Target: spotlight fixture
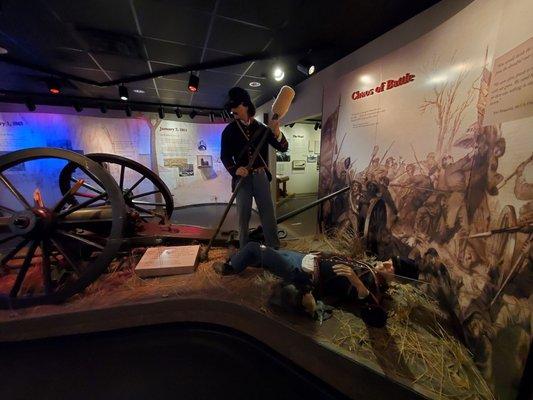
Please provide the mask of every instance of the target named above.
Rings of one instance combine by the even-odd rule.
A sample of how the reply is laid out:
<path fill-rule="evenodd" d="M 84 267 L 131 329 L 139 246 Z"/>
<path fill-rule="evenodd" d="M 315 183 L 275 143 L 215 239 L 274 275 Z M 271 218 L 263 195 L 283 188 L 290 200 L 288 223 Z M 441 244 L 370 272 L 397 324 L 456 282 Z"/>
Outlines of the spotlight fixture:
<path fill-rule="evenodd" d="M 107 112 L 107 106 L 105 104 L 101 104 L 100 106 L 100 110 L 102 114 L 108 113 Z"/>
<path fill-rule="evenodd" d="M 26 98 L 25 104 L 28 110 L 32 112 L 36 110 L 36 106 L 33 100 L 29 98 L 27 100 Z"/>
<path fill-rule="evenodd" d="M 125 110 L 125 112 L 127 117 L 131 117 L 132 115 L 132 110 L 130 106 L 131 105 L 126 105 Z"/>
<path fill-rule="evenodd" d="M 189 117 L 192 119 L 194 119 L 197 114 L 198 113 L 194 110 L 193 110 L 189 113 Z"/>
<path fill-rule="evenodd" d="M 297 67 L 298 71 L 307 76 L 308 76 L 312 75 L 315 71 L 315 66 L 309 62 L 305 60 L 301 60 L 297 65 Z"/>
<path fill-rule="evenodd" d="M 164 110 L 162 106 L 160 106 L 158 110 L 158 114 L 160 119 L 164 119 L 165 118 L 165 114 Z"/>
<path fill-rule="evenodd" d="M 56 95 L 60 93 L 61 88 L 58 81 L 55 79 L 49 79 L 46 81 L 48 89 L 50 93 Z"/>
<path fill-rule="evenodd" d="M 213 112 L 210 112 L 209 114 L 209 118 L 211 123 L 214 123 L 214 119 L 215 117 Z"/>
<path fill-rule="evenodd" d="M 251 81 L 250 83 L 249 81 L 249 86 L 254 88 L 262 86 L 261 85 L 261 83 L 257 81 Z"/>
<path fill-rule="evenodd" d="M 122 84 L 119 87 L 119 96 L 121 100 L 126 101 L 129 99 L 128 91 L 127 87 Z"/>
<path fill-rule="evenodd" d="M 83 107 L 78 103 L 74 103 L 74 105 L 73 106 L 76 111 L 77 112 L 79 113 L 83 111 Z"/>
<path fill-rule="evenodd" d="M 146 93 L 145 90 L 141 89 L 133 89 L 133 92 L 138 94 L 142 94 Z"/>
<path fill-rule="evenodd" d="M 191 92 L 197 92 L 199 88 L 199 78 L 198 76 L 191 73 L 189 79 L 188 86 L 188 90 Z"/>
<path fill-rule="evenodd" d="M 279 67 L 277 67 L 274 69 L 273 76 L 276 81 L 282 81 L 285 75 L 284 71 Z"/>
<path fill-rule="evenodd" d="M 314 130 L 317 131 L 318 130 L 320 125 L 319 122 L 316 122 L 314 126 Z"/>
<path fill-rule="evenodd" d="M 178 119 L 182 118 L 182 114 L 179 108 L 176 108 L 175 111 L 176 116 Z"/>

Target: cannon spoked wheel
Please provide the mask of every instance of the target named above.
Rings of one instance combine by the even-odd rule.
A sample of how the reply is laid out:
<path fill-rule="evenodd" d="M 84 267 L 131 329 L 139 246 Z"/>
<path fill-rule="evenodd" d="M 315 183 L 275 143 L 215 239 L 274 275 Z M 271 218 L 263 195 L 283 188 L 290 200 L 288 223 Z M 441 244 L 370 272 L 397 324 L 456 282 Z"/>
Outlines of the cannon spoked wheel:
<path fill-rule="evenodd" d="M 516 244 L 516 232 L 502 232 L 491 236 L 490 253 L 493 258 L 493 263 L 499 270 L 500 274 L 499 276 L 498 287 L 500 287 L 512 268 Z M 498 218 L 496 229 L 507 228 L 513 227 L 517 225 L 517 218 L 515 208 L 511 205 L 506 205 L 502 210 Z"/>
<path fill-rule="evenodd" d="M 378 243 L 381 239 L 381 235 L 384 229 L 387 229 L 387 211 L 385 202 L 380 198 L 373 198 L 370 202 L 364 224 L 364 240 L 368 250 L 377 253 L 377 247 Z"/>
<path fill-rule="evenodd" d="M 157 218 L 160 223 L 164 223 L 171 217 L 174 207 L 173 197 L 169 189 L 159 176 L 143 165 L 130 159 L 112 154 L 100 153 L 85 154 L 85 156 L 102 165 L 115 179 L 122 191 L 126 205 L 140 214 L 143 219 L 150 218 Z M 67 193 L 70 189 L 72 185 L 77 179 L 77 166 L 73 164 L 69 164 L 61 171 L 59 183 L 62 193 Z M 76 205 L 77 199 L 73 198 L 72 202 Z M 93 190 L 93 195 L 100 194 Z"/>
<path fill-rule="evenodd" d="M 17 308 L 35 305 L 58 303 L 83 290 L 100 276 L 112 261 L 121 246 L 126 209 L 121 191 L 113 178 L 98 163 L 72 151 L 50 148 L 32 148 L 13 152 L 0 156 L 0 272 L 0 308 Z M 49 176 L 59 172 L 60 168 L 67 163 L 75 165 L 83 174 L 70 191 L 62 195 L 56 179 L 51 183 Z M 85 200 L 75 205 L 69 203 L 71 196 L 85 194 Z M 42 187 L 29 186 L 32 174 Z M 89 187 L 99 191 L 96 196 L 90 195 Z"/>

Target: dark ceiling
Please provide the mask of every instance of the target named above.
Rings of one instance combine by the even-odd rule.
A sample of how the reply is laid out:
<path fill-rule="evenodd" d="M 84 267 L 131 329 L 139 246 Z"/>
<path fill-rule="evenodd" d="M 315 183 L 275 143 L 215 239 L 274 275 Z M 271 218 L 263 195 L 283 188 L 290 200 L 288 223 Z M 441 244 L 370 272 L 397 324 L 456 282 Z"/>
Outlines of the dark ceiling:
<path fill-rule="evenodd" d="M 200 89 L 195 95 L 187 91 L 188 72 L 128 83 L 131 102 L 137 101 L 217 108 L 223 106 L 228 88 L 237 85 L 248 89 L 256 103 L 260 104 L 272 97 L 282 84 L 296 85 L 306 77 L 296 70 L 296 62 L 306 54 L 320 70 L 434 4 L 437 0 L 375 0 L 371 1 L 339 0 L 322 1 L 306 0 L 90 0 L 0 0 L 0 46 L 8 49 L 8 54 L 0 57 L 0 101 L 14 100 L 30 93 L 47 95 L 48 91 L 44 80 L 52 75 L 21 66 L 27 63 L 103 84 L 154 72 L 264 52 L 281 55 L 276 59 L 253 61 L 217 68 L 199 69 Z M 63 81 L 62 96 L 118 100 L 117 87 L 89 84 L 70 79 Z M 271 76 L 274 64 L 285 67 L 285 80 L 276 83 Z M 248 86 L 251 81 L 261 82 L 259 89 Z M 134 93 L 132 89 L 141 89 L 145 93 Z M 284 55 L 296 49 L 298 54 Z M 37 103 L 49 101 L 37 98 Z"/>

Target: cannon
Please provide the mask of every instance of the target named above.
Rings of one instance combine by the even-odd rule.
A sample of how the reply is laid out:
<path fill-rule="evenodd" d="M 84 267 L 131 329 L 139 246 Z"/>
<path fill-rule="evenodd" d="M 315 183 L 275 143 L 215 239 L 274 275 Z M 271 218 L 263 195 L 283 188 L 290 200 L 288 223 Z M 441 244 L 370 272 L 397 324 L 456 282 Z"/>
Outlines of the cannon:
<path fill-rule="evenodd" d="M 174 205 L 172 194 L 162 180 L 152 171 L 141 164 L 127 158 L 103 153 L 82 155 L 72 151 L 53 148 L 31 148 L 0 155 L 0 308 L 17 308 L 43 304 L 59 303 L 82 291 L 103 273 L 117 255 L 132 248 L 199 241 L 210 238 L 211 231 L 194 226 L 168 224 Z M 25 177 L 30 173 L 39 178 L 38 188 Z"/>
<path fill-rule="evenodd" d="M 46 304 L 57 304 L 82 291 L 104 273 L 116 257 L 136 247 L 206 242 L 215 236 L 215 230 L 191 225 L 169 223 L 174 207 L 173 197 L 165 183 L 150 169 L 131 159 L 111 154 L 97 153 L 83 155 L 74 151 L 52 148 L 31 148 L 0 155 L 0 308 L 11 309 Z M 382 204 L 375 204 L 365 230 L 365 236 L 369 242 L 375 240 L 384 212 Z M 346 191 L 347 187 L 278 218 L 279 223 Z M 252 230 L 255 240 L 263 240 L 260 227 Z M 40 178 L 38 184 L 27 178 L 28 173 Z"/>

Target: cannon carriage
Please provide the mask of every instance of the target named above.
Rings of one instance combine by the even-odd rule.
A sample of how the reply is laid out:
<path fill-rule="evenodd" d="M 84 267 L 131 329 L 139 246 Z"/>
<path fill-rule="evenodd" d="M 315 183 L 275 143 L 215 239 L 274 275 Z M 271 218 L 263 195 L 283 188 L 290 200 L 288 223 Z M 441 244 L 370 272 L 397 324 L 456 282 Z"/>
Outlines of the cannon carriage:
<path fill-rule="evenodd" d="M 138 162 L 119 156 L 101 153 L 84 155 L 71 151 L 52 148 L 32 148 L 9 153 L 0 157 L 0 308 L 16 308 L 42 304 L 59 303 L 82 291 L 103 273 L 117 255 L 131 248 L 209 239 L 210 230 L 193 229 L 185 225 L 173 225 L 168 223 L 174 208 L 173 198 L 167 186 L 154 172 Z M 40 178 L 39 189 L 30 181 L 19 171 L 24 171 Z"/>

